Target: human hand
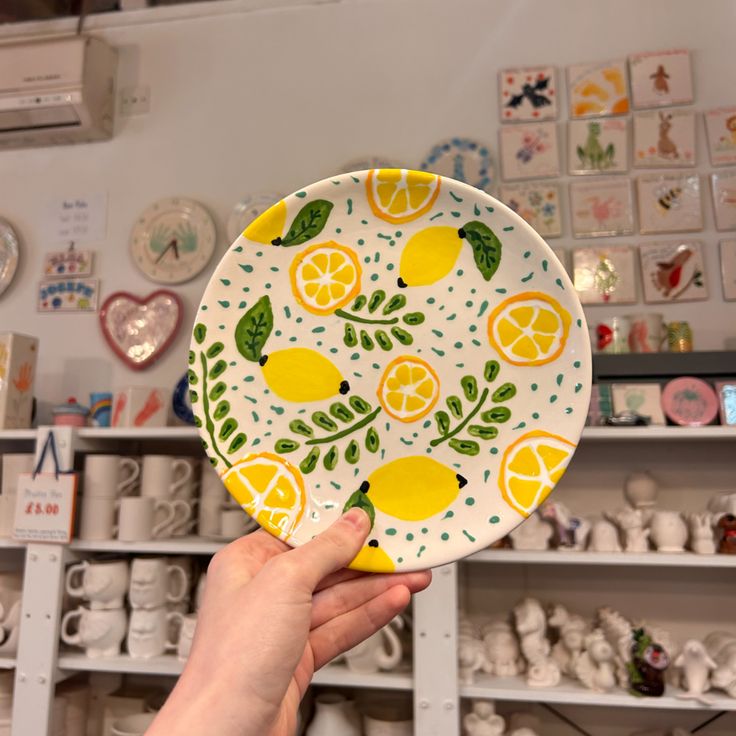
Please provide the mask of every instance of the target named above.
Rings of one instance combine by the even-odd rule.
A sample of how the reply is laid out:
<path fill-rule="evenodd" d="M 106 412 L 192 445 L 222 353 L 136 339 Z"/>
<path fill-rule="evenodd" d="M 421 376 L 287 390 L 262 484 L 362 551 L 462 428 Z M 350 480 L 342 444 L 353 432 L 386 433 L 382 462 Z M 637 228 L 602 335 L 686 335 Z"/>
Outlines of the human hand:
<path fill-rule="evenodd" d="M 354 507 L 324 532 L 296 550 L 261 530 L 234 542 L 215 555 L 208 570 L 205 593 L 189 660 L 175 688 L 146 736 L 210 736 L 291 736 L 295 732 L 298 707 L 316 670 L 376 632 L 408 605 L 411 594 L 425 589 L 432 579 L 429 572 L 394 574 L 367 574 L 344 569 L 362 549 L 371 527 L 364 511 Z"/>

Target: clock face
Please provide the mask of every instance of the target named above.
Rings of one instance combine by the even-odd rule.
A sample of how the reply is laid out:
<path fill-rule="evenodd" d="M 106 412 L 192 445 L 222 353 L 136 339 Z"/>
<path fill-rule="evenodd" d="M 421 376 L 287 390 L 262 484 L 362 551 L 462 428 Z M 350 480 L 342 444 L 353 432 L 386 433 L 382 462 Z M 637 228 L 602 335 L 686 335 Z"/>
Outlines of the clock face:
<path fill-rule="evenodd" d="M 19 256 L 19 240 L 14 230 L 8 222 L 0 218 L 0 295 L 8 288 L 16 272 Z"/>
<path fill-rule="evenodd" d="M 216 243 L 216 231 L 213 219 L 203 206 L 192 200 L 183 198 L 169 198 L 158 201 L 145 210 L 136 222 L 131 235 L 131 254 L 136 265 L 146 277 L 157 283 L 176 284 L 190 280 L 203 270 L 213 255 Z"/>

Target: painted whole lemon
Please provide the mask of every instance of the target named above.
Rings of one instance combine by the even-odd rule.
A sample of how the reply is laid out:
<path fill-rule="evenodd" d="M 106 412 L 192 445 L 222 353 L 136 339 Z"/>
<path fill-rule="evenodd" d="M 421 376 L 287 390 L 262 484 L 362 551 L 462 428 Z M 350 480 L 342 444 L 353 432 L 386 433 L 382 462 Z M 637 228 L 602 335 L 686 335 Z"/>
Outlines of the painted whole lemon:
<path fill-rule="evenodd" d="M 324 400 L 339 394 L 347 394 L 350 388 L 348 383 L 329 359 L 313 349 L 296 347 L 278 350 L 263 356 L 259 360 L 265 381 L 274 393 L 285 400 L 293 402 L 307 402 Z"/>
<path fill-rule="evenodd" d="M 222 478 L 224 485 L 245 511 L 253 517 L 259 524 L 284 540 L 290 537 L 301 520 L 306 503 L 306 493 L 302 477 L 298 469 L 275 454 L 265 452 L 251 455 L 240 461 L 223 473 Z"/>
<path fill-rule="evenodd" d="M 410 238 L 401 254 L 398 283 L 400 287 L 410 287 L 431 285 L 443 278 L 452 270 L 459 256 L 464 242 L 458 228 L 447 226 L 431 226 L 417 232 Z"/>
<path fill-rule="evenodd" d="M 272 206 L 253 221 L 243 232 L 243 236 L 250 240 L 266 245 L 270 245 L 281 238 L 285 228 L 287 215 L 287 208 L 285 202 L 282 200 Z"/>
<path fill-rule="evenodd" d="M 456 499 L 461 488 L 467 484 L 466 479 L 454 470 L 427 456 L 407 456 L 392 461 L 380 467 L 371 473 L 360 488 L 375 508 L 385 514 L 406 521 L 417 521 L 426 519 L 443 511 Z"/>
<path fill-rule="evenodd" d="M 395 563 L 387 553 L 378 545 L 377 541 L 373 540 L 373 542 L 363 547 L 348 567 L 351 569 L 369 572 L 384 573 L 390 573 L 395 571 Z"/>

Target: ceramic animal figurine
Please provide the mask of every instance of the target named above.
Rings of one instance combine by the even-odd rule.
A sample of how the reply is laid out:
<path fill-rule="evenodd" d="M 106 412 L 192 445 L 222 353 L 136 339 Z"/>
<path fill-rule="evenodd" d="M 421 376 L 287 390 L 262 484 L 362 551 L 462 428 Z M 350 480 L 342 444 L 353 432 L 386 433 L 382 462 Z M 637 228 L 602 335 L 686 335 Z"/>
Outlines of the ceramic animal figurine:
<path fill-rule="evenodd" d="M 631 660 L 628 664 L 629 682 L 629 691 L 635 695 L 653 697 L 659 697 L 664 694 L 665 686 L 665 672 L 669 664 L 669 656 L 662 646 L 654 641 L 649 633 L 642 628 L 633 630 L 633 642 L 631 655 Z"/>
<path fill-rule="evenodd" d="M 679 512 L 673 511 L 657 511 L 653 515 L 650 525 L 650 538 L 659 552 L 672 553 L 684 552 L 688 537 L 688 530 L 684 520 Z"/>
<path fill-rule="evenodd" d="M 614 649 L 606 639 L 602 630 L 596 629 L 585 638 L 585 651 L 577 658 L 574 668 L 575 674 L 581 683 L 590 689 L 599 692 L 605 692 L 611 690 L 616 684 L 614 657 Z"/>
<path fill-rule="evenodd" d="M 728 513 L 720 517 L 716 525 L 720 532 L 720 538 L 718 548 L 718 552 L 724 554 L 736 554 L 736 515 Z"/>
<path fill-rule="evenodd" d="M 510 536 L 513 548 L 517 550 L 536 551 L 547 550 L 553 533 L 551 525 L 544 520 L 537 514 L 532 514 L 529 518 L 510 533 Z"/>
<path fill-rule="evenodd" d="M 604 633 L 607 640 L 612 647 L 615 655 L 616 675 L 619 686 L 627 688 L 629 679 L 628 668 L 632 656 L 633 632 L 632 622 L 610 607 L 603 607 L 597 611 L 598 626 Z"/>
<path fill-rule="evenodd" d="M 721 514 L 730 513 L 736 515 L 736 493 L 723 493 L 711 497 L 708 503 L 708 510 L 719 517 L 713 521 L 717 521 Z"/>
<path fill-rule="evenodd" d="M 558 631 L 559 639 L 552 647 L 551 654 L 562 673 L 575 678 L 575 664 L 584 647 L 587 626 L 583 618 L 577 615 L 571 615 L 564 606 L 558 604 L 552 607 L 548 620 L 548 625 Z"/>
<path fill-rule="evenodd" d="M 649 538 L 650 530 L 645 528 L 645 514 L 641 509 L 626 507 L 613 514 L 607 515 L 607 518 L 618 526 L 622 533 L 624 541 L 624 551 L 632 553 L 641 553 L 649 551 Z"/>
<path fill-rule="evenodd" d="M 502 716 L 495 714 L 495 702 L 488 700 L 472 700 L 472 711 L 463 717 L 463 731 L 466 736 L 502 736 L 506 725 L 505 720 Z"/>
<path fill-rule="evenodd" d="M 475 673 L 479 671 L 486 670 L 488 666 L 486 659 L 483 641 L 476 637 L 472 636 L 463 635 L 458 637 L 458 676 L 461 684 L 470 685 L 474 683 Z"/>
<path fill-rule="evenodd" d="M 607 520 L 603 519 L 593 523 L 590 534 L 588 547 L 591 551 L 605 553 L 621 552 L 622 550 L 619 540 L 618 530 L 614 524 Z"/>
<path fill-rule="evenodd" d="M 687 519 L 689 524 L 690 540 L 689 545 L 691 550 L 697 554 L 714 554 L 716 551 L 716 547 L 712 525 L 712 516 L 709 512 L 693 513 L 688 514 Z"/>
<path fill-rule="evenodd" d="M 565 505 L 557 501 L 553 502 L 547 501 L 540 509 L 540 513 L 543 518 L 553 524 L 555 531 L 555 543 L 557 548 L 563 550 L 572 550 L 576 551 L 583 550 L 590 530 L 590 524 L 586 519 L 573 515 Z"/>
<path fill-rule="evenodd" d="M 483 628 L 483 641 L 485 652 L 485 671 L 490 674 L 502 677 L 517 676 L 523 668 L 518 641 L 510 625 L 506 622 L 497 622 Z"/>
<path fill-rule="evenodd" d="M 716 631 L 705 637 L 705 646 L 708 653 L 716 664 L 716 668 L 711 675 L 711 681 L 712 687 L 725 691 L 731 698 L 736 698 L 736 635 L 730 632 Z"/>
<path fill-rule="evenodd" d="M 646 509 L 654 506 L 657 498 L 659 487 L 657 481 L 647 472 L 637 472 L 631 474 L 626 478 L 624 488 L 624 494 L 628 502 L 634 507 L 638 509 Z"/>
<path fill-rule="evenodd" d="M 704 695 L 710 687 L 710 673 L 717 668 L 717 664 L 708 653 L 704 644 L 696 639 L 686 641 L 679 656 L 674 660 L 675 667 L 682 668 L 684 683 L 687 690 L 677 695 L 680 699 L 693 699 L 709 706 L 713 702 Z"/>
<path fill-rule="evenodd" d="M 526 680 L 528 685 L 532 687 L 552 687 L 558 684 L 561 676 L 560 669 L 556 662 L 550 658 L 551 645 L 546 636 L 547 623 L 545 613 L 539 601 L 528 597 L 514 608 L 515 626 L 520 639 L 522 653 L 528 664 Z"/>

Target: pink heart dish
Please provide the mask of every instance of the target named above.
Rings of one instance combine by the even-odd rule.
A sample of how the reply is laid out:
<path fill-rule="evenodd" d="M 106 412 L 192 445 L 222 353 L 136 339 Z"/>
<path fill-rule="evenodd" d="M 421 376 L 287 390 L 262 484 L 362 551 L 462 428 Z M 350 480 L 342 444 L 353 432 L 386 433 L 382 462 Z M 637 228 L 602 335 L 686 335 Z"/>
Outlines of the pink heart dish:
<path fill-rule="evenodd" d="M 133 370 L 142 370 L 157 361 L 170 345 L 177 333 L 181 322 L 183 307 L 181 300 L 174 292 L 167 290 L 158 290 L 142 298 L 123 291 L 115 292 L 106 299 L 100 311 L 100 321 L 103 334 L 107 342 L 117 356 Z"/>

